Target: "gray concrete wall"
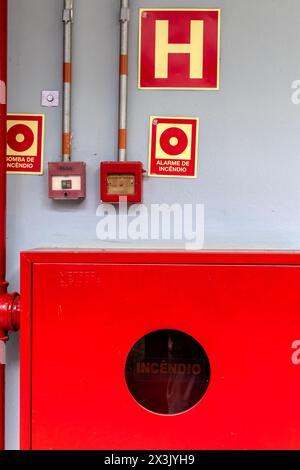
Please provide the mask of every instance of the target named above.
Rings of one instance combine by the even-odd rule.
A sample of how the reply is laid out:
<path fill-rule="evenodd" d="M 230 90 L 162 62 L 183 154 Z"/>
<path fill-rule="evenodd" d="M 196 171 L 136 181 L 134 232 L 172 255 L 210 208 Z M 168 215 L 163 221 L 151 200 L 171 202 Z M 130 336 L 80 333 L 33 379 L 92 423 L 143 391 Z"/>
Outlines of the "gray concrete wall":
<path fill-rule="evenodd" d="M 198 116 L 201 121 L 199 161 L 199 177 L 196 181 L 173 179 L 145 178 L 145 203 L 205 203 L 205 247 L 209 249 L 300 249 L 300 151 L 300 107 L 291 103 L 291 83 L 300 77 L 299 47 L 300 43 L 300 0 L 132 0 L 129 106 L 129 159 L 147 161 L 149 115 Z M 76 0 L 74 36 L 74 160 L 86 160 L 88 197 L 83 203 L 55 203 L 47 199 L 47 176 L 8 176 L 8 276 L 12 289 L 19 289 L 19 252 L 36 247 L 55 246 L 104 246 L 96 239 L 97 211 L 99 188 L 99 161 L 115 159 L 117 142 L 118 32 L 119 0 Z M 222 8 L 221 49 L 221 89 L 214 92 L 176 91 L 138 91 L 137 85 L 138 11 L 139 7 L 173 7 Z M 19 113 L 46 113 L 45 162 L 57 159 L 60 155 L 61 109 L 45 109 L 40 106 L 41 89 L 61 89 L 62 35 L 61 13 L 63 0 L 9 0 L 9 111 Z M 8 449 L 18 448 L 19 430 L 19 335 L 12 335 L 8 345 L 6 438 Z"/>

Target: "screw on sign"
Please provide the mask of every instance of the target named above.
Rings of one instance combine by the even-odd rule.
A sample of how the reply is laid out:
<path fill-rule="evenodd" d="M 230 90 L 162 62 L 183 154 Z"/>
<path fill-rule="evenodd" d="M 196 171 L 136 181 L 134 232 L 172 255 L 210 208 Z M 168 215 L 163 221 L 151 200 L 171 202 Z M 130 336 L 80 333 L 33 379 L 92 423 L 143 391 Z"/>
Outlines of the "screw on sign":
<path fill-rule="evenodd" d="M 44 135 L 44 115 L 9 115 L 7 123 L 7 173 L 30 174 L 43 174 L 43 157 Z"/>
<path fill-rule="evenodd" d="M 197 178 L 198 142 L 199 122 L 198 118 L 189 118 L 151 117 L 150 124 L 149 166 L 149 176 L 172 177 Z"/>

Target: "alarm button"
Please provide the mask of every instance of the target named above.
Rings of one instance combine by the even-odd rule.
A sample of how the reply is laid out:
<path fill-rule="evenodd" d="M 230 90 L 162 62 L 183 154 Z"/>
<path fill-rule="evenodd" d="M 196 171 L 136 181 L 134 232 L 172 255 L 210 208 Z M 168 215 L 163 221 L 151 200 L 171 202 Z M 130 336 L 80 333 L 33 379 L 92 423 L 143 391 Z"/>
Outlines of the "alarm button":
<path fill-rule="evenodd" d="M 71 190 L 72 188 L 72 180 L 70 179 L 68 180 L 62 180 L 61 185 L 62 183 L 62 190 Z"/>

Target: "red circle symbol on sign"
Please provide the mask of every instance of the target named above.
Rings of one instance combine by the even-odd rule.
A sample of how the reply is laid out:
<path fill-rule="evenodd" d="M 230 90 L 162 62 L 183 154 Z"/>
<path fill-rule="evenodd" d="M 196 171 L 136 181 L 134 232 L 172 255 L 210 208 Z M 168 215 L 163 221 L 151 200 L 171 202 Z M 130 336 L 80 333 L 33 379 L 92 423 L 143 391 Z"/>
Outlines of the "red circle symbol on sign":
<path fill-rule="evenodd" d="M 11 149 L 16 152 L 20 153 L 25 152 L 31 148 L 34 142 L 35 137 L 33 131 L 27 126 L 23 124 L 19 124 L 11 127 L 8 132 L 7 137 L 8 144 Z M 23 137 L 20 142 L 17 138 L 19 136 Z"/>
<path fill-rule="evenodd" d="M 185 132 L 181 129 L 176 127 L 172 127 L 163 132 L 160 139 L 160 145 L 162 150 L 168 155 L 177 156 L 183 153 L 186 149 L 188 145 L 188 138 Z"/>

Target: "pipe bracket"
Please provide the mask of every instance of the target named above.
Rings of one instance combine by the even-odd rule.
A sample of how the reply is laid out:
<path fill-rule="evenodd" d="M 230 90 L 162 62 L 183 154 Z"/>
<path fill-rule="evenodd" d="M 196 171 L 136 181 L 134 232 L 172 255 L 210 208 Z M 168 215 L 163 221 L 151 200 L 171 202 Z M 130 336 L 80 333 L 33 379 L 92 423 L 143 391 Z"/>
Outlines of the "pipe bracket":
<path fill-rule="evenodd" d="M 120 17 L 120 22 L 125 23 L 130 21 L 130 8 L 126 7 L 127 8 L 123 7 L 121 8 Z"/>
<path fill-rule="evenodd" d="M 66 23 L 73 23 L 73 9 L 64 9 L 63 12 L 63 22 Z"/>

